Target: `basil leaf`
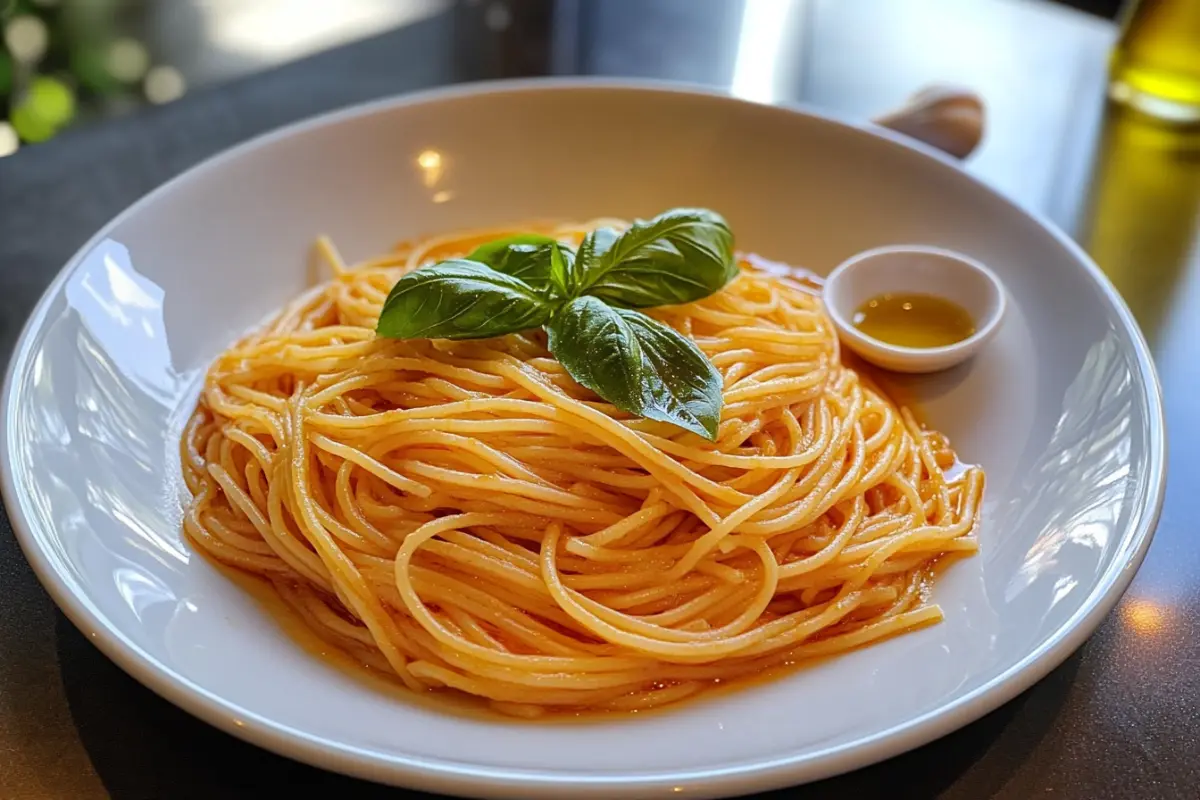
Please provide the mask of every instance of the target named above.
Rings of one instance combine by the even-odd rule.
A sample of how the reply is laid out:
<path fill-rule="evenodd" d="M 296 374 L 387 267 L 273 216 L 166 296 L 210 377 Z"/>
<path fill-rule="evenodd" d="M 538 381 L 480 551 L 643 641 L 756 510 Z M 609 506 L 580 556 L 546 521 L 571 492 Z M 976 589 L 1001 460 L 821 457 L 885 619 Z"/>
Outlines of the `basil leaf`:
<path fill-rule="evenodd" d="M 522 280 L 494 270 L 485 264 L 467 260 L 455 259 L 420 268 L 401 277 L 390 292 L 381 311 L 376 330 L 379 335 L 398 339 L 421 338 L 467 339 L 492 337 L 539 327 L 548 320 L 554 306 Z"/>
<path fill-rule="evenodd" d="M 612 308 L 597 297 L 581 296 L 563 306 L 546 326 L 550 350 L 573 379 L 621 410 L 646 418 L 676 425 L 711 440 L 715 440 L 720 419 L 722 400 L 722 377 L 693 342 L 672 329 L 634 310 Z"/>
<path fill-rule="evenodd" d="M 721 215 L 706 209 L 673 209 L 646 221 L 638 221 L 610 242 L 610 233 L 590 235 L 581 247 L 578 261 L 579 291 L 623 306 L 636 308 L 690 302 L 707 296 L 719 290 L 738 273 L 733 254 L 733 235 Z"/>
<path fill-rule="evenodd" d="M 534 234 L 522 234 L 490 242 L 480 246 L 467 256 L 467 260 L 478 261 L 496 270 L 520 279 L 539 292 L 550 293 L 555 289 L 560 294 L 566 294 L 566 277 L 574 258 L 574 252 L 553 238 Z"/>
<path fill-rule="evenodd" d="M 610 227 L 600 227 L 586 234 L 580 245 L 575 261 L 575 268 L 569 278 L 570 296 L 577 296 L 579 289 L 579 285 L 583 280 L 585 276 L 599 274 L 601 259 L 620 236 L 619 232 Z"/>
<path fill-rule="evenodd" d="M 568 296 L 571 288 L 571 279 L 574 269 L 575 254 L 573 250 L 558 243 L 548 245 L 550 252 L 550 280 L 554 287 L 564 296 Z"/>
<path fill-rule="evenodd" d="M 479 246 L 465 257 L 466 260 L 475 261 L 485 264 L 495 269 L 499 260 L 503 257 L 505 251 L 514 246 L 530 246 L 534 248 L 556 242 L 553 237 L 537 234 L 517 234 L 487 242 Z"/>

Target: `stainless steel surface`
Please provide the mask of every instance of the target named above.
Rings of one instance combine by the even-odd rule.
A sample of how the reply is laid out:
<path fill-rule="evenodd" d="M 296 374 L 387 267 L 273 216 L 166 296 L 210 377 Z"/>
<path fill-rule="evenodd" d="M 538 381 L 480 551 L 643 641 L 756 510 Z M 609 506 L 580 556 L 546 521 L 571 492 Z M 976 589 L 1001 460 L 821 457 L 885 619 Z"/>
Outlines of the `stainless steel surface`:
<path fill-rule="evenodd" d="M 1075 234 L 1125 295 L 1154 347 L 1166 396 L 1171 462 L 1166 508 L 1146 562 L 1117 610 L 1077 654 L 1021 698 L 949 737 L 895 760 L 779 797 L 1000 798 L 1196 798 L 1200 793 L 1200 543 L 1193 522 L 1198 502 L 1192 487 L 1200 473 L 1200 345 L 1200 269 L 1195 248 L 1200 197 L 1200 135 L 1104 108 L 1105 61 L 1116 31 L 1100 20 L 1026 0 L 567 0 L 552 5 L 537 3 L 463 3 L 387 35 L 221 88 L 199 92 L 169 106 L 95 126 L 0 160 L 0 360 L 6 360 L 21 322 L 57 269 L 86 238 L 132 200 L 201 158 L 276 125 L 357 100 L 465 79 L 540 73 L 632 74 L 706 82 L 767 102 L 802 101 L 858 119 L 898 105 L 915 89 L 930 82 L 952 82 L 976 89 L 988 105 L 985 138 L 966 169 Z M 403 793 L 345 780 L 272 756 L 205 727 L 148 692 L 106 660 L 55 609 L 31 575 L 4 521 L 0 524 L 0 798 L 254 798 L 269 790 L 312 785 L 340 797 L 399 797 Z"/>

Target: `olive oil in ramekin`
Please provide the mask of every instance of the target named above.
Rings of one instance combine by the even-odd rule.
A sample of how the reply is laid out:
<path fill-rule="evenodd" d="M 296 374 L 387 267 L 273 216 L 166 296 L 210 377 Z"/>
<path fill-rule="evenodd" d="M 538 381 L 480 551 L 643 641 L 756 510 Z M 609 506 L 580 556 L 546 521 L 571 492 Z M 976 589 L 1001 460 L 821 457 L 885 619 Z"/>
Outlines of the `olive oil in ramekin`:
<path fill-rule="evenodd" d="M 852 323 L 862 333 L 884 343 L 907 348 L 937 348 L 951 345 L 969 338 L 976 330 L 975 322 L 967 311 L 952 301 L 933 295 L 914 293 L 887 293 L 875 297 L 862 304 L 855 312 Z"/>

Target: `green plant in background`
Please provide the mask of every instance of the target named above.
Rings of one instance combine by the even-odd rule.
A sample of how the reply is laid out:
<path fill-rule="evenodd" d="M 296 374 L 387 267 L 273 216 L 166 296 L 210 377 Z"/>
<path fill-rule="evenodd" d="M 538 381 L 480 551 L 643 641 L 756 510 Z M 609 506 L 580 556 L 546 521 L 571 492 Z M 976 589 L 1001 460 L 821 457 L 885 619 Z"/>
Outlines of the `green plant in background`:
<path fill-rule="evenodd" d="M 0 157 L 16 151 L 20 145 L 45 141 L 80 119 L 115 112 L 145 100 L 144 81 L 152 65 L 145 43 L 128 32 L 135 29 L 144 5 L 140 0 L 0 0 Z"/>
<path fill-rule="evenodd" d="M 22 140 L 29 142 L 39 142 L 50 138 L 73 119 L 76 109 L 74 92 L 66 83 L 54 77 L 38 76 L 32 80 L 22 99 L 13 106 L 10 112 L 10 123 Z"/>

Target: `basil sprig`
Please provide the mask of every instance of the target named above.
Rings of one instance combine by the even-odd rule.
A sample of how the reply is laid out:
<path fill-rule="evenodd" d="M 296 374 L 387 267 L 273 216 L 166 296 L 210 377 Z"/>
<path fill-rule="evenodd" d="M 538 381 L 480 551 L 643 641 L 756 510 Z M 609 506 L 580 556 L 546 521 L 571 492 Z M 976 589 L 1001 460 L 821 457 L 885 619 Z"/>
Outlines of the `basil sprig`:
<path fill-rule="evenodd" d="M 603 227 L 588 234 L 577 251 L 549 237 L 527 233 L 486 243 L 464 257 L 424 266 L 400 278 L 386 299 L 377 324 L 377 334 L 391 338 L 483 339 L 545 326 L 550 350 L 574 380 L 621 410 L 648 419 L 670 423 L 715 441 L 722 407 L 722 377 L 692 341 L 635 309 L 694 301 L 718 291 L 737 274 L 732 233 L 721 216 L 707 209 L 673 209 L 646 221 L 636 221 L 624 233 Z"/>

